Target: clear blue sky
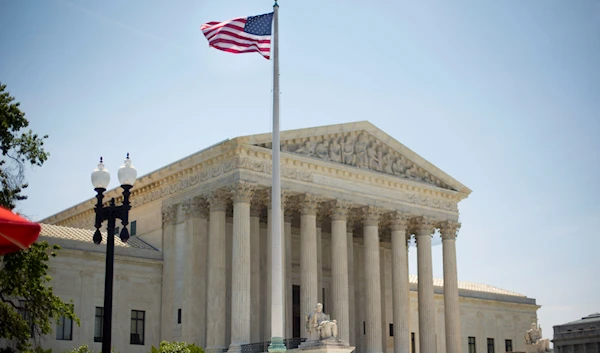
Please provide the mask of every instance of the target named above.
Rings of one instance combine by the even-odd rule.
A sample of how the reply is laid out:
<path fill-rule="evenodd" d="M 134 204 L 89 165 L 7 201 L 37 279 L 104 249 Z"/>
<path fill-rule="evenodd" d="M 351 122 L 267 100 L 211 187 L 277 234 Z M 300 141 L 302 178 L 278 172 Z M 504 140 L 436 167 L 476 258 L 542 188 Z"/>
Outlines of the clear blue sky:
<path fill-rule="evenodd" d="M 600 2 L 583 0 L 429 1 L 281 1 L 281 50 L 282 129 L 292 129 L 362 120 L 368 120 L 473 190 L 472 195 L 460 204 L 462 227 L 458 240 L 459 280 L 485 283 L 529 295 L 543 305 L 538 314 L 546 337 L 552 337 L 551 327 L 599 311 L 600 223 Z M 89 176 L 101 155 L 114 176 L 127 151 L 141 175 L 226 138 L 271 131 L 271 63 L 257 54 L 233 55 L 209 49 L 198 27 L 205 22 L 270 12 L 272 1 L 244 0 L 212 1 L 73 1 L 61 0 L 31 1 L 0 1 L 0 80 L 21 103 L 34 131 L 51 136 L 46 145 L 52 156 L 44 166 L 29 172 L 29 197 L 18 210 L 38 220 L 94 196 Z M 442 277 L 441 246 L 435 246 L 434 275 Z M 415 258 L 411 258 L 411 273 L 416 273 Z"/>

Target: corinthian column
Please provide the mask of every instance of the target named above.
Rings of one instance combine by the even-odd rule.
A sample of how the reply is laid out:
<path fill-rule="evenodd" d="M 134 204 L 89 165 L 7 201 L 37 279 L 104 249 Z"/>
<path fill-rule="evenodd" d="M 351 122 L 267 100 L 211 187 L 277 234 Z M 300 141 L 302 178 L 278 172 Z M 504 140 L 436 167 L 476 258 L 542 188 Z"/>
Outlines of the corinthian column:
<path fill-rule="evenodd" d="M 366 353 L 382 353 L 382 330 L 381 307 L 381 291 L 380 268 L 380 256 L 378 226 L 382 210 L 370 206 L 363 209 L 364 243 L 365 298 L 366 312 Z"/>
<path fill-rule="evenodd" d="M 355 294 L 355 281 L 354 266 L 354 260 L 353 235 L 355 220 L 351 215 L 348 215 L 347 226 L 346 228 L 347 236 L 348 282 L 349 304 L 349 322 L 351 326 L 349 328 L 350 332 L 349 337 L 349 343 L 351 346 L 355 346 L 358 325 L 356 321 Z"/>
<path fill-rule="evenodd" d="M 319 197 L 307 194 L 300 197 L 301 231 L 301 296 L 301 317 L 310 313 L 311 309 L 318 303 L 318 289 L 317 246 L 316 223 L 316 214 L 320 199 Z M 302 324 L 302 337 L 306 337 L 306 328 Z"/>
<path fill-rule="evenodd" d="M 241 352 L 241 345 L 250 343 L 250 316 L 251 266 L 250 257 L 251 253 L 250 238 L 250 202 L 256 187 L 252 184 L 246 182 L 240 181 L 233 186 L 231 191 L 233 198 L 233 233 L 232 256 L 232 306 L 231 310 L 232 314 L 231 325 L 231 343 L 229 347 L 229 352 Z"/>
<path fill-rule="evenodd" d="M 461 353 L 460 315 L 458 285 L 456 255 L 456 238 L 460 223 L 448 221 L 441 223 L 440 230 L 443 246 L 443 262 L 444 284 L 444 299 L 445 321 L 446 349 L 446 353 Z"/>
<path fill-rule="evenodd" d="M 214 353 L 222 352 L 227 346 L 225 335 L 226 331 L 226 279 L 227 273 L 226 268 L 226 204 L 228 196 L 227 192 L 223 190 L 217 190 L 210 195 L 208 199 L 210 206 L 209 239 L 208 252 L 208 284 L 207 307 L 207 344 L 206 351 Z"/>
<path fill-rule="evenodd" d="M 394 353 L 410 353 L 410 331 L 409 327 L 410 319 L 410 303 L 409 280 L 409 275 L 407 258 L 406 233 L 408 219 L 407 215 L 397 212 L 392 214 L 391 221 L 392 261 L 392 286 L 393 292 L 392 296 L 393 312 L 394 340 Z"/>
<path fill-rule="evenodd" d="M 292 271 L 292 213 L 291 215 L 292 210 L 286 209 L 284 219 L 284 229 L 285 251 L 285 278 L 284 282 L 285 286 L 285 310 L 286 338 L 293 338 L 293 312 L 292 308 L 293 304 Z"/>
<path fill-rule="evenodd" d="M 173 305 L 174 299 L 173 294 L 173 290 L 175 283 L 175 246 L 174 242 L 175 228 L 177 217 L 178 205 L 171 205 L 162 207 L 162 214 L 163 232 L 162 240 L 163 266 L 161 306 L 161 340 L 166 340 L 171 341 L 173 338 L 173 330 L 175 323 L 173 319 L 174 310 Z"/>
<path fill-rule="evenodd" d="M 251 342 L 258 342 L 262 341 L 260 333 L 261 331 L 261 286 L 260 245 L 260 214 L 264 206 L 260 198 L 255 197 L 252 202 L 250 210 L 250 226 L 251 260 L 251 334 Z"/>
<path fill-rule="evenodd" d="M 350 333 L 349 322 L 349 306 L 348 283 L 347 231 L 346 223 L 347 221 L 347 215 L 351 205 L 348 201 L 337 200 L 332 204 L 331 217 L 331 235 L 332 239 L 331 244 L 331 282 L 332 304 L 331 317 L 337 320 L 338 328 L 338 338 L 347 343 L 349 342 Z"/>
<path fill-rule="evenodd" d="M 184 203 L 182 209 L 186 218 L 185 223 L 185 241 L 186 245 L 184 257 L 186 260 L 184 263 L 184 281 L 182 315 L 182 340 L 186 342 L 193 343 L 202 346 L 206 345 L 205 338 L 206 326 L 206 306 L 197 304 L 206 302 L 206 286 L 207 246 L 208 242 L 207 235 L 207 226 L 208 212 L 206 200 L 201 198 L 194 198 Z"/>
<path fill-rule="evenodd" d="M 420 217 L 417 221 L 416 235 L 418 264 L 418 305 L 419 327 L 419 337 L 420 351 L 424 353 L 436 353 L 437 348 L 436 341 L 435 312 L 434 294 L 432 266 L 431 237 L 434 231 L 434 223 L 432 219 L 427 217 Z"/>

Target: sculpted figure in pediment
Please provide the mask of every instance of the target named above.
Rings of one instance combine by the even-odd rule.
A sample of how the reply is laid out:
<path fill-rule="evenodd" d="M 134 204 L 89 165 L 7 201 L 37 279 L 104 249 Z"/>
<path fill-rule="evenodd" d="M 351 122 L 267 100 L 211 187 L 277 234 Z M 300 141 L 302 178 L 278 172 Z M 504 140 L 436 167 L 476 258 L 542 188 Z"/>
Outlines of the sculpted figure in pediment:
<path fill-rule="evenodd" d="M 406 164 L 404 162 L 405 158 L 401 156 L 400 158 L 396 158 L 393 162 L 391 167 L 393 174 L 400 176 L 405 176 L 405 172 L 407 168 Z"/>
<path fill-rule="evenodd" d="M 342 147 L 340 143 L 342 139 L 338 139 L 340 140 L 334 138 L 329 145 L 329 158 L 334 162 L 343 163 L 342 158 Z"/>
<path fill-rule="evenodd" d="M 420 180 L 419 175 L 417 167 L 414 164 L 410 166 L 405 172 L 406 177 L 413 180 Z"/>
<path fill-rule="evenodd" d="M 369 147 L 368 145 L 367 151 L 368 165 L 369 169 L 373 170 L 380 171 L 380 160 L 378 156 L 378 152 L 375 143 L 371 143 Z"/>
<path fill-rule="evenodd" d="M 391 174 L 395 174 L 393 171 L 393 166 L 392 157 L 390 153 L 388 152 L 384 153 L 380 150 L 382 154 L 380 158 L 382 170 L 386 173 Z"/>
<path fill-rule="evenodd" d="M 296 153 L 301 154 L 307 156 L 311 156 L 313 153 L 313 148 L 312 144 L 308 139 L 304 144 L 294 151 Z"/>
<path fill-rule="evenodd" d="M 352 136 L 347 136 L 344 142 L 342 147 L 343 163 L 346 164 L 354 166 L 356 165 L 356 156 L 354 152 L 354 142 Z"/>
<path fill-rule="evenodd" d="M 354 146 L 356 155 L 356 167 L 368 168 L 369 166 L 367 152 L 368 142 L 366 136 L 361 134 L 358 138 Z"/>
<path fill-rule="evenodd" d="M 315 155 L 319 158 L 328 160 L 329 159 L 328 146 L 326 141 L 324 142 L 318 143 L 316 147 L 315 148 Z"/>

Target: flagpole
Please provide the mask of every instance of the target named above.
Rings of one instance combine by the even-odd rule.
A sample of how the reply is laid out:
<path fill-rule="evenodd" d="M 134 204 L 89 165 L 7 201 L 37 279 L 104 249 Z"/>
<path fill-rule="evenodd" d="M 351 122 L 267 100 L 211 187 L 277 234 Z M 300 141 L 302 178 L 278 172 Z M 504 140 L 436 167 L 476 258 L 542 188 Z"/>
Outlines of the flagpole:
<path fill-rule="evenodd" d="M 285 352 L 287 347 L 283 344 L 284 332 L 284 320 L 283 299 L 284 293 L 282 284 L 283 280 L 282 262 L 283 254 L 282 240 L 281 203 L 280 157 L 279 97 L 280 99 L 279 80 L 279 44 L 278 21 L 278 12 L 279 6 L 275 0 L 273 20 L 273 122 L 272 145 L 272 190 L 271 194 L 272 202 L 272 213 L 273 219 L 271 223 L 272 228 L 271 231 L 272 238 L 271 251 L 271 321 L 271 342 L 268 348 L 269 353 L 278 353 Z"/>

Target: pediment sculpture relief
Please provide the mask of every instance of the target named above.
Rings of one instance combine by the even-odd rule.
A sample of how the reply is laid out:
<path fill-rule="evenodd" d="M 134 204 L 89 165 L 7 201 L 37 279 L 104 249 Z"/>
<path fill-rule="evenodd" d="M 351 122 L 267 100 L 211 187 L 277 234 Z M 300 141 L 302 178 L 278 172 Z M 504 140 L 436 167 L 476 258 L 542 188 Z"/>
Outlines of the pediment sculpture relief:
<path fill-rule="evenodd" d="M 353 134 L 349 133 L 341 137 L 337 135 L 332 137 L 326 136 L 316 139 L 299 139 L 282 142 L 282 151 L 290 152 L 309 157 L 317 158 L 360 168 L 367 169 L 412 180 L 419 181 L 451 190 L 449 186 L 383 143 L 367 133 Z M 261 146 L 266 147 L 268 143 Z"/>

